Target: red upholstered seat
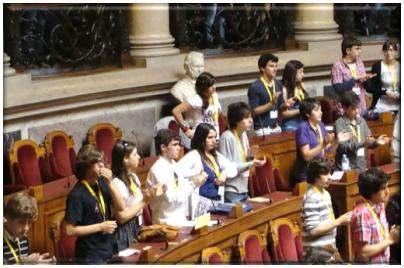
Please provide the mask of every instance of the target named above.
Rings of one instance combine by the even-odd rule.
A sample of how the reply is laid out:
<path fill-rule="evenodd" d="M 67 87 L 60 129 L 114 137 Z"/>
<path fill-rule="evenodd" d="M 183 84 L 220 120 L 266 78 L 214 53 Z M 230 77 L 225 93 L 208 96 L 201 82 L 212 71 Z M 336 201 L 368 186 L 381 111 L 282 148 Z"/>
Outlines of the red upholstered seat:
<path fill-rule="evenodd" d="M 202 263 L 205 264 L 224 264 L 229 262 L 230 256 L 227 251 L 223 251 L 218 247 L 210 247 L 205 249 L 204 249 L 201 254 Z"/>
<path fill-rule="evenodd" d="M 266 238 L 261 235 L 257 230 L 248 230 L 240 233 L 238 241 L 238 245 L 240 252 L 241 262 L 247 264 L 259 264 L 270 263 L 271 260 L 266 247 L 267 245 Z"/>
<path fill-rule="evenodd" d="M 87 139 L 88 143 L 94 145 L 104 153 L 105 160 L 105 164 L 110 167 L 111 163 L 112 150 L 116 142 L 122 138 L 122 133 L 120 129 L 109 123 L 100 123 L 95 125 L 90 128 L 87 134 Z"/>
<path fill-rule="evenodd" d="M 179 129 L 180 129 L 178 124 L 175 120 L 171 120 L 169 123 L 168 128 L 172 130 L 177 134 L 175 135 L 179 135 Z"/>
<path fill-rule="evenodd" d="M 267 157 L 267 161 L 265 165 L 261 167 L 256 167 L 251 169 L 250 176 L 251 176 L 250 183 L 253 185 L 250 188 L 250 192 L 253 191 L 253 193 L 249 193 L 253 196 L 260 196 L 277 191 L 292 191 L 288 186 L 286 186 L 280 174 L 279 169 L 273 167 L 272 162 L 270 157 Z"/>
<path fill-rule="evenodd" d="M 35 142 L 27 139 L 28 140 L 21 140 L 14 142 L 10 150 L 8 155 L 9 159 L 10 169 L 12 172 L 14 185 L 34 186 L 42 184 L 47 179 L 49 179 L 50 175 L 50 168 L 48 163 L 44 157 L 44 148 L 40 146 Z"/>
<path fill-rule="evenodd" d="M 143 224 L 146 226 L 152 225 L 153 224 L 152 219 L 152 212 L 149 206 L 147 206 L 143 208 L 142 214 L 143 220 Z"/>
<path fill-rule="evenodd" d="M 287 218 L 280 218 L 270 222 L 271 233 L 271 237 L 273 244 L 275 261 L 280 263 L 285 262 L 294 263 L 301 262 L 303 258 L 303 249 L 301 239 L 299 226 Z"/>
<path fill-rule="evenodd" d="M 219 131 L 220 133 L 218 134 L 222 135 L 222 133 L 226 131 L 228 128 L 228 124 L 227 117 L 225 115 L 221 114 L 219 114 L 219 119 L 218 117 L 219 125 Z"/>
<path fill-rule="evenodd" d="M 74 263 L 75 253 L 75 247 L 76 237 L 67 236 L 66 232 L 66 228 L 64 219 L 65 211 L 61 211 L 51 216 L 51 233 L 54 244 L 55 254 L 58 263 L 65 264 L 70 263 Z"/>
<path fill-rule="evenodd" d="M 73 175 L 73 171 L 74 163 L 76 156 L 74 149 L 74 142 L 71 136 L 68 136 L 65 132 L 58 130 L 47 133 L 44 143 L 46 151 L 46 155 L 50 165 L 52 171 L 52 175 L 53 179 L 65 177 Z"/>

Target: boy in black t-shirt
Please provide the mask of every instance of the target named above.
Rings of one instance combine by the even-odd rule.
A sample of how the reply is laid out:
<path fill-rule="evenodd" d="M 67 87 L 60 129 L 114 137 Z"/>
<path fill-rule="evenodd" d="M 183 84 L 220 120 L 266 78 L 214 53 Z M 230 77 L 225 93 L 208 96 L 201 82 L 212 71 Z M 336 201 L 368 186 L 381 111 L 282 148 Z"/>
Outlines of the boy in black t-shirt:
<path fill-rule="evenodd" d="M 120 196 L 118 190 L 112 180 L 112 172 L 103 165 L 103 154 L 91 145 L 84 145 L 78 153 L 75 165 L 77 179 L 79 180 L 67 197 L 66 206 L 66 231 L 68 235 L 77 237 L 75 248 L 75 262 L 84 264 L 105 263 L 112 257 L 113 251 L 113 239 L 112 235 L 117 227 L 116 221 L 111 220 L 111 204 L 118 211 L 124 210 L 124 201 Z"/>

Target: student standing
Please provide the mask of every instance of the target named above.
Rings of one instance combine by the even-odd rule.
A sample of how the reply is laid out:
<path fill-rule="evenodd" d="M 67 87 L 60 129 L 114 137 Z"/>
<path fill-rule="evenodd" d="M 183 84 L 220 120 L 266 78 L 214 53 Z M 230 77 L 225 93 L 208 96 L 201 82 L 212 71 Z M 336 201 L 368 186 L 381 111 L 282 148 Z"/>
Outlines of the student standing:
<path fill-rule="evenodd" d="M 250 107 L 252 109 L 255 133 L 258 135 L 262 135 L 281 132 L 281 129 L 278 125 L 278 98 L 282 91 L 282 86 L 280 82 L 276 80 L 275 76 L 276 76 L 278 65 L 278 58 L 270 53 L 259 56 L 258 65 L 261 77 L 253 82 L 250 86 L 247 93 Z"/>
<path fill-rule="evenodd" d="M 252 124 L 251 110 L 247 104 L 243 102 L 229 104 L 228 109 L 227 116 L 229 127 L 222 135 L 220 139 L 220 151 L 223 155 L 225 157 L 237 165 L 238 173 L 236 177 L 226 180 L 225 187 L 225 202 L 235 203 L 245 201 L 248 197 L 248 180 L 251 166 L 262 166 L 266 163 L 266 159 L 258 159 L 254 157 L 258 152 L 258 146 L 256 145 L 250 147 L 247 135 L 247 131 L 251 130 Z"/>
<path fill-rule="evenodd" d="M 112 220 L 111 211 L 112 205 L 118 211 L 124 210 L 125 206 L 124 202 L 115 183 L 112 183 L 113 176 L 111 171 L 104 166 L 103 159 L 103 154 L 92 145 L 84 145 L 78 152 L 75 164 L 75 174 L 78 180 L 79 180 L 68 195 L 66 202 L 66 231 L 69 236 L 77 236 L 75 247 L 75 259 L 76 263 L 89 264 L 96 264 L 105 263 L 110 260 L 113 254 L 113 234 L 117 226 L 116 220 Z"/>
<path fill-rule="evenodd" d="M 390 257 L 390 251 L 389 247 L 399 241 L 400 234 L 398 226 L 392 226 L 390 230 L 386 219 L 385 204 L 388 200 L 389 193 L 388 186 L 389 176 L 376 168 L 372 168 L 359 175 L 358 186 L 362 200 L 357 203 L 354 208 L 351 221 L 351 240 L 354 257 L 354 262 L 372 264 L 388 264 Z"/>
<path fill-rule="evenodd" d="M 359 107 L 360 100 L 358 96 L 352 92 L 347 92 L 342 96 L 341 103 L 345 114 L 336 120 L 335 125 L 335 129 L 336 133 L 349 132 L 352 134 L 352 138 L 345 141 L 338 141 L 338 144 L 335 157 L 336 166 L 342 171 L 342 156 L 345 154 L 349 160 L 350 168 L 354 169 L 358 168 L 363 171 L 367 166 L 367 157 L 366 148 L 374 148 L 380 145 L 388 144 L 391 140 L 385 135 L 380 135 L 377 139 L 373 137 L 371 132 L 365 120 L 360 116 Z"/>
<path fill-rule="evenodd" d="M 336 246 L 336 235 L 337 227 L 344 224 L 349 224 L 352 212 L 348 212 L 335 219 L 330 193 L 325 189 L 329 186 L 331 168 L 326 160 L 321 158 L 315 158 L 308 164 L 308 176 L 307 181 L 309 186 L 307 191 L 303 198 L 302 211 L 302 216 L 303 230 L 302 234 L 305 262 L 310 263 L 334 263 L 340 261 L 335 258 L 339 255 Z"/>

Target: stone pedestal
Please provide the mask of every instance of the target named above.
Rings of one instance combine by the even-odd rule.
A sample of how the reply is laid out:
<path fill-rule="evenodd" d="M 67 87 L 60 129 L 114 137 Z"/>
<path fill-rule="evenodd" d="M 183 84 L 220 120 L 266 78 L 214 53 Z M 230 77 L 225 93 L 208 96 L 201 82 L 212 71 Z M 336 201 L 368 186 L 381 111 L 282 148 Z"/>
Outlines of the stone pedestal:
<path fill-rule="evenodd" d="M 330 4 L 296 4 L 297 13 L 296 14 L 296 19 L 294 24 L 295 32 L 295 39 L 299 44 L 311 42 L 319 42 L 337 40 L 341 40 L 342 36 L 338 32 L 338 24 L 334 21 L 333 14 L 334 7 L 332 3 Z"/>
<path fill-rule="evenodd" d="M 179 54 L 179 49 L 174 48 L 174 39 L 171 35 L 169 29 L 169 5 L 165 3 L 158 4 L 146 3 L 140 4 L 131 4 L 129 12 L 130 28 L 130 41 L 131 49 L 130 53 L 135 59 Z"/>

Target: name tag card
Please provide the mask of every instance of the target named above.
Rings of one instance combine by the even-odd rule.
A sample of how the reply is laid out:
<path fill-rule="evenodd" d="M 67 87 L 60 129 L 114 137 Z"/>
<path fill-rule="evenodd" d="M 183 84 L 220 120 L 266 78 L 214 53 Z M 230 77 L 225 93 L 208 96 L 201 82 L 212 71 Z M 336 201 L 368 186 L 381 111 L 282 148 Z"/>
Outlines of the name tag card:
<path fill-rule="evenodd" d="M 353 87 L 352 89 L 355 94 L 360 95 L 360 88 L 358 87 Z"/>
<path fill-rule="evenodd" d="M 270 119 L 277 119 L 278 117 L 278 111 L 276 110 L 274 111 L 270 111 Z"/>
<path fill-rule="evenodd" d="M 360 147 L 357 151 L 357 156 L 360 157 L 365 157 L 365 149 L 363 146 L 361 149 Z"/>

